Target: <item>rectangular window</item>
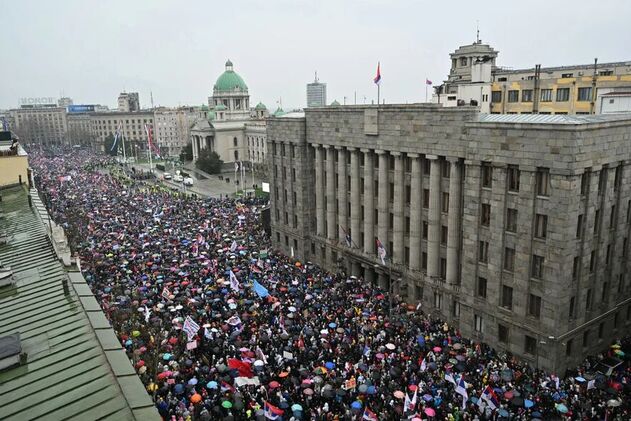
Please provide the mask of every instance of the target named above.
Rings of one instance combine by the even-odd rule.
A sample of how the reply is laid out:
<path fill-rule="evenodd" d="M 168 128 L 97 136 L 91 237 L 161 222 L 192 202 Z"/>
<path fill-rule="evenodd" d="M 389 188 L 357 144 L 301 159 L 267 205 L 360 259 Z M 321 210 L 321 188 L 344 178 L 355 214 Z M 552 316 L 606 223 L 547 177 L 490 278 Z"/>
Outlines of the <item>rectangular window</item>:
<path fill-rule="evenodd" d="M 434 292 L 434 307 L 438 309 L 442 308 L 441 307 L 442 301 L 442 294 L 437 292 Z"/>
<path fill-rule="evenodd" d="M 507 170 L 508 184 L 508 190 L 512 192 L 518 192 L 520 185 L 520 169 L 516 166 L 509 166 Z"/>
<path fill-rule="evenodd" d="M 605 264 L 608 265 L 610 261 L 611 248 L 611 244 L 608 244 L 606 249 Z"/>
<path fill-rule="evenodd" d="M 575 312 L 575 297 L 571 297 L 570 299 L 569 308 L 569 315 L 568 315 L 570 319 L 574 318 Z"/>
<path fill-rule="evenodd" d="M 572 354 L 572 350 L 573 340 L 571 339 L 566 342 L 566 356 L 570 357 Z"/>
<path fill-rule="evenodd" d="M 488 257 L 489 243 L 485 241 L 479 241 L 479 261 L 483 263 L 488 263 Z"/>
<path fill-rule="evenodd" d="M 506 231 L 511 232 L 516 232 L 517 230 L 517 219 L 518 213 L 517 209 L 508 208 L 507 210 L 506 227 Z"/>
<path fill-rule="evenodd" d="M 549 195 L 549 190 L 550 176 L 548 168 L 538 168 L 536 175 L 536 191 L 538 196 L 543 196 L 545 197 Z"/>
<path fill-rule="evenodd" d="M 580 256 L 576 256 L 573 260 L 573 264 L 572 279 L 574 280 L 578 279 L 578 278 L 580 274 L 580 266 L 581 260 Z"/>
<path fill-rule="evenodd" d="M 502 307 L 503 307 L 507 309 L 512 310 L 513 298 L 513 288 L 512 288 L 505 285 L 502 288 Z"/>
<path fill-rule="evenodd" d="M 500 91 L 492 91 L 491 97 L 491 101 L 494 103 L 500 103 L 502 100 L 502 92 Z"/>
<path fill-rule="evenodd" d="M 583 348 L 587 348 L 589 344 L 589 342 L 590 330 L 588 329 L 584 331 L 583 336 L 582 344 Z"/>
<path fill-rule="evenodd" d="M 448 236 L 448 227 L 443 225 L 442 227 L 441 225 L 441 243 L 442 245 L 446 245 L 447 244 Z"/>
<path fill-rule="evenodd" d="M 610 221 L 609 228 L 612 229 L 615 227 L 617 216 L 616 211 L 616 207 L 614 204 L 611 208 L 610 217 Z"/>
<path fill-rule="evenodd" d="M 556 101 L 559 102 L 565 102 L 569 101 L 570 88 L 558 88 L 556 92 Z"/>
<path fill-rule="evenodd" d="M 537 214 L 536 213 L 535 224 L 535 237 L 538 238 L 545 239 L 547 235 L 547 215 Z"/>
<path fill-rule="evenodd" d="M 446 273 L 447 263 L 446 258 L 440 258 L 440 277 L 443 279 L 447 278 L 446 277 Z"/>
<path fill-rule="evenodd" d="M 603 286 L 601 293 L 601 302 L 605 303 L 605 302 L 609 301 L 607 300 L 609 293 L 609 282 L 605 282 L 604 281 Z"/>
<path fill-rule="evenodd" d="M 529 354 L 534 355 L 537 353 L 537 340 L 531 336 L 525 335 L 525 352 Z"/>
<path fill-rule="evenodd" d="M 442 195 L 442 209 L 441 209 L 443 213 L 447 213 L 449 209 L 449 193 L 443 192 Z"/>
<path fill-rule="evenodd" d="M 583 224 L 583 215 L 581 214 L 582 215 L 578 215 L 577 221 L 576 238 L 582 238 Z"/>
<path fill-rule="evenodd" d="M 479 332 L 483 332 L 483 321 L 482 317 L 478 315 L 474 315 L 474 327 L 475 331 Z"/>
<path fill-rule="evenodd" d="M 486 298 L 487 294 L 487 282 L 486 278 L 480 277 L 478 278 L 477 295 L 477 296 L 482 298 Z"/>
<path fill-rule="evenodd" d="M 591 310 L 593 302 L 592 289 L 588 289 L 587 291 L 586 298 L 586 308 L 587 310 Z"/>
<path fill-rule="evenodd" d="M 596 210 L 595 212 L 594 227 L 594 231 L 593 231 L 595 235 L 599 232 L 600 220 L 600 210 Z"/>
<path fill-rule="evenodd" d="M 602 194 L 604 191 L 606 187 L 607 177 L 607 168 L 603 167 L 600 172 L 599 174 L 598 193 L 598 194 Z"/>
<path fill-rule="evenodd" d="M 449 161 L 443 161 L 441 166 L 442 172 L 442 177 L 445 178 L 449 178 L 450 176 L 450 169 L 451 165 Z"/>
<path fill-rule="evenodd" d="M 507 247 L 505 249 L 504 262 L 503 269 L 507 271 L 512 272 L 514 269 L 515 255 L 515 249 Z"/>
<path fill-rule="evenodd" d="M 552 89 L 541 89 L 540 100 L 542 102 L 551 102 L 552 100 Z"/>
<path fill-rule="evenodd" d="M 578 90 L 578 101 L 591 101 L 592 99 L 592 87 L 579 87 Z"/>
<path fill-rule="evenodd" d="M 422 226 L 422 238 L 426 240 L 428 239 L 428 223 L 427 221 L 423 221 Z"/>
<path fill-rule="evenodd" d="M 457 300 L 453 300 L 452 305 L 452 313 L 453 317 L 458 318 L 460 315 L 460 304 Z"/>
<path fill-rule="evenodd" d="M 522 102 L 532 102 L 533 100 L 533 90 L 529 90 L 531 89 L 527 90 L 522 90 Z"/>
<path fill-rule="evenodd" d="M 590 273 L 594 273 L 593 272 L 595 268 L 596 258 L 596 252 L 594 251 L 592 251 L 590 255 Z"/>
<path fill-rule="evenodd" d="M 429 189 L 423 189 L 423 208 L 428 208 L 429 206 L 429 196 L 430 194 Z"/>
<path fill-rule="evenodd" d="M 504 343 L 508 343 L 509 337 L 509 330 L 507 326 L 500 324 L 498 324 L 498 336 L 499 342 Z"/>
<path fill-rule="evenodd" d="M 405 193 L 405 202 L 406 204 L 410 204 L 411 198 L 411 186 L 407 185 L 406 184 Z"/>
<path fill-rule="evenodd" d="M 491 210 L 490 204 L 482 204 L 481 207 L 481 215 L 480 224 L 483 226 L 487 226 L 487 228 L 490 224 L 490 220 Z"/>
<path fill-rule="evenodd" d="M 519 91 L 517 90 L 509 90 L 508 93 L 508 102 L 510 103 L 514 103 L 519 102 Z"/>
<path fill-rule="evenodd" d="M 531 277 L 538 279 L 542 279 L 543 277 L 543 273 L 544 257 L 536 255 L 532 255 L 532 272 Z"/>
<path fill-rule="evenodd" d="M 422 256 L 421 254 L 422 260 L 422 269 L 427 270 L 427 263 L 428 257 L 427 259 L 427 254 L 426 252 L 422 252 Z"/>
<path fill-rule="evenodd" d="M 581 195 L 585 195 L 588 193 L 589 189 L 589 172 L 584 172 L 581 176 L 581 183 L 580 187 Z"/>
<path fill-rule="evenodd" d="M 529 315 L 534 317 L 538 319 L 539 317 L 540 319 L 541 305 L 541 297 L 531 294 L 529 296 Z"/>
<path fill-rule="evenodd" d="M 598 331 L 598 339 L 601 340 L 603 339 L 604 329 L 604 322 L 602 322 L 599 324 Z"/>
<path fill-rule="evenodd" d="M 489 188 L 493 187 L 492 186 L 492 167 L 490 164 L 484 163 L 486 164 L 482 164 L 481 170 L 482 174 L 481 173 L 482 183 L 482 187 Z"/>

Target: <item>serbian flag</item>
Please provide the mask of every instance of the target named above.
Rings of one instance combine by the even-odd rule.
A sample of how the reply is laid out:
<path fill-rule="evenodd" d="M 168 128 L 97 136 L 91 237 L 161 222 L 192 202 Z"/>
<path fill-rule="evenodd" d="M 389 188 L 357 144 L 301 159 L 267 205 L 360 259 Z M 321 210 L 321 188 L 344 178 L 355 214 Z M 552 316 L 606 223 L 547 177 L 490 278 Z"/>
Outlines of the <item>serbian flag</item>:
<path fill-rule="evenodd" d="M 246 377 L 250 378 L 254 377 L 254 375 L 251 368 L 251 364 L 238 359 L 232 358 L 228 360 L 228 367 L 231 369 L 236 369 L 239 373 L 239 377 Z"/>
<path fill-rule="evenodd" d="M 378 421 L 378 418 L 376 414 L 368 408 L 366 407 L 364 411 L 362 419 L 364 420 L 373 421 Z"/>
<path fill-rule="evenodd" d="M 266 401 L 265 400 L 264 407 L 264 414 L 267 419 L 274 420 L 278 419 L 284 412 L 283 410 L 273 405 Z"/>
<path fill-rule="evenodd" d="M 383 245 L 379 239 L 376 239 L 376 243 L 377 247 L 378 255 L 380 258 L 383 265 L 385 265 L 385 260 L 387 255 L 385 247 Z"/>
<path fill-rule="evenodd" d="M 375 84 L 379 84 L 381 79 L 380 68 L 380 63 L 378 63 L 377 72 L 376 77 L 375 75 L 374 82 Z"/>
<path fill-rule="evenodd" d="M 428 79 L 426 79 L 426 85 L 432 85 L 432 81 Z"/>
<path fill-rule="evenodd" d="M 235 388 L 228 383 L 224 381 L 222 381 L 221 384 L 221 391 L 225 393 L 226 392 L 231 392 L 231 393 L 235 392 Z"/>

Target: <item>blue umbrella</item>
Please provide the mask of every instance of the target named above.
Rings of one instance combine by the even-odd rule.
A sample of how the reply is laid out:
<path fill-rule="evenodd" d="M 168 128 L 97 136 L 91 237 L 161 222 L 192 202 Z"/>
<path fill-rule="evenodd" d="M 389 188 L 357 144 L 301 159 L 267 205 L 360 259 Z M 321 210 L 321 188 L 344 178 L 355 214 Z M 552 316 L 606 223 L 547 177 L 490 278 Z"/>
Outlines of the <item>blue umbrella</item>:
<path fill-rule="evenodd" d="M 163 356 L 163 360 L 167 360 L 171 359 L 172 355 L 173 354 L 167 353 L 166 352 Z"/>
<path fill-rule="evenodd" d="M 372 385 L 368 386 L 366 393 L 370 395 L 372 395 L 376 394 L 376 387 Z"/>
<path fill-rule="evenodd" d="M 509 415 L 508 411 L 504 410 L 505 409 L 500 409 L 498 413 L 501 417 L 508 417 Z"/>
<path fill-rule="evenodd" d="M 189 385 L 196 385 L 198 382 L 199 381 L 195 378 L 191 378 L 188 382 Z"/>
<path fill-rule="evenodd" d="M 586 379 L 582 377 L 579 376 L 575 378 L 575 380 L 582 383 L 586 381 Z"/>
<path fill-rule="evenodd" d="M 210 389 L 218 389 L 218 383 L 215 381 L 209 381 L 206 386 Z"/>
<path fill-rule="evenodd" d="M 184 387 L 183 385 L 178 383 L 177 385 L 176 383 L 174 390 L 176 394 L 180 394 L 183 393 L 184 389 Z"/>
<path fill-rule="evenodd" d="M 540 412 L 536 411 L 532 413 L 532 416 L 536 418 L 541 418 L 542 416 L 542 414 Z"/>
<path fill-rule="evenodd" d="M 362 403 L 358 401 L 354 401 L 351 405 L 352 410 L 353 409 L 360 410 L 362 407 Z"/>
<path fill-rule="evenodd" d="M 568 409 L 566 405 L 564 404 L 556 404 L 555 406 L 558 412 L 559 411 L 561 413 L 567 413 L 568 411 Z"/>
<path fill-rule="evenodd" d="M 332 362 L 327 362 L 326 361 L 325 366 L 328 370 L 333 370 L 335 368 L 335 364 Z"/>
<path fill-rule="evenodd" d="M 526 399 L 525 401 L 524 399 L 524 406 L 527 408 L 532 408 L 530 407 L 534 406 L 534 402 L 530 400 Z"/>
<path fill-rule="evenodd" d="M 336 328 L 337 326 L 337 324 L 333 322 L 332 322 L 328 324 L 329 328 Z"/>
<path fill-rule="evenodd" d="M 425 344 L 425 340 L 424 336 L 418 336 L 417 339 L 418 344 L 422 346 L 426 345 Z"/>
<path fill-rule="evenodd" d="M 302 411 L 303 409 L 303 407 L 299 404 L 295 404 L 291 406 L 291 410 L 295 412 L 296 411 Z"/>
<path fill-rule="evenodd" d="M 125 342 L 125 346 L 131 346 L 133 344 L 132 340 L 128 339 L 130 340 L 128 340 Z"/>

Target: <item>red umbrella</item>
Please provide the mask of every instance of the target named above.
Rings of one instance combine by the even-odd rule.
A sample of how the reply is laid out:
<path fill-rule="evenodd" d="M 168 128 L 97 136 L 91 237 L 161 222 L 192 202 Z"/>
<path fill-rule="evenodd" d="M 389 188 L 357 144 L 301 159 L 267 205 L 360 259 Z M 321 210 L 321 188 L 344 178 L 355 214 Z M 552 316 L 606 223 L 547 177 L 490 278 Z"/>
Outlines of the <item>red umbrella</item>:
<path fill-rule="evenodd" d="M 269 387 L 272 389 L 278 388 L 281 385 L 276 381 L 272 381 L 269 383 Z"/>

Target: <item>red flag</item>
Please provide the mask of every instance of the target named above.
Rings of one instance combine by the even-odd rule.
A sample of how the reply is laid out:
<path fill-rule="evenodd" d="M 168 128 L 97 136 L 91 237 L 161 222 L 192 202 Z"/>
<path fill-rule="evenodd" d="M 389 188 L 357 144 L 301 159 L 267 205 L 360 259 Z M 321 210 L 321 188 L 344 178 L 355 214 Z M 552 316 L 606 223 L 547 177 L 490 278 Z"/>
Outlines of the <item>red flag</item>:
<path fill-rule="evenodd" d="M 244 377 L 252 378 L 254 376 L 253 372 L 251 368 L 251 364 L 246 362 L 240 361 L 242 360 L 231 358 L 233 359 L 228 359 L 228 367 L 231 369 L 237 369 L 239 373 L 239 376 Z"/>

